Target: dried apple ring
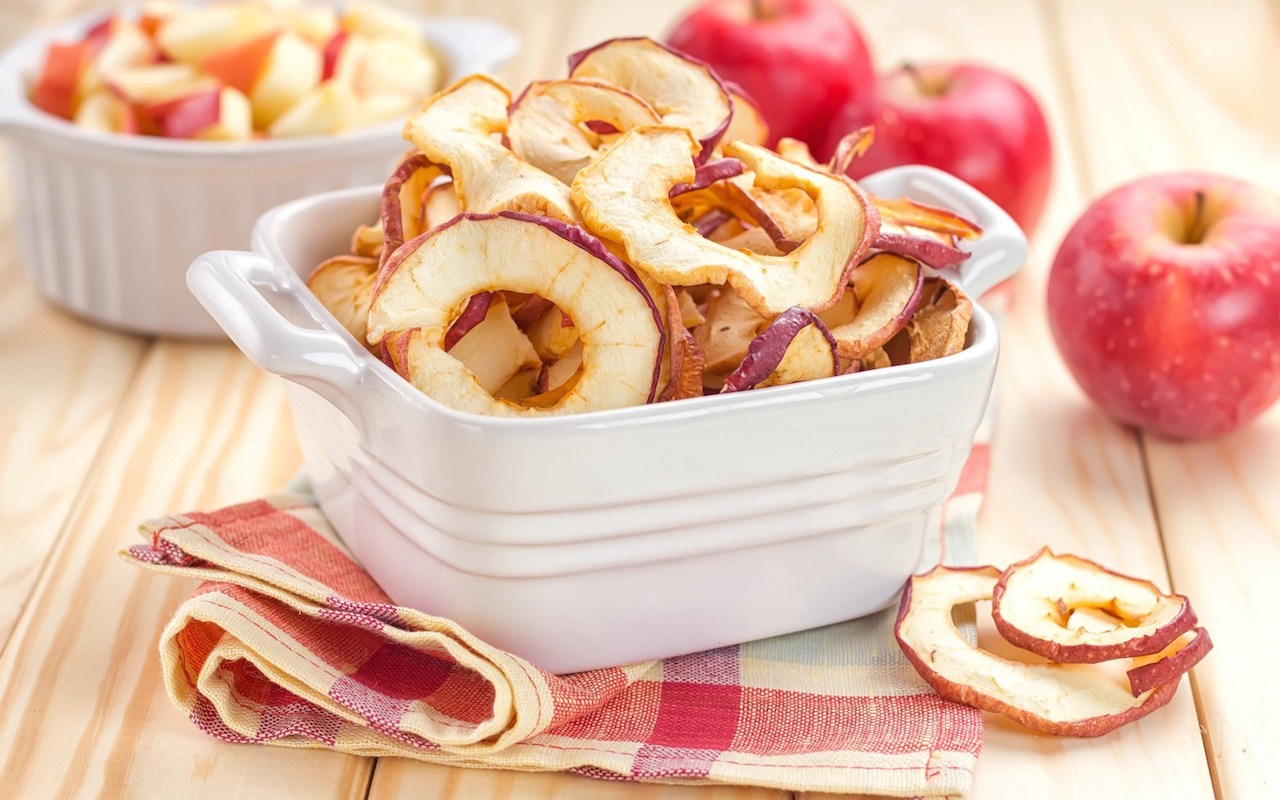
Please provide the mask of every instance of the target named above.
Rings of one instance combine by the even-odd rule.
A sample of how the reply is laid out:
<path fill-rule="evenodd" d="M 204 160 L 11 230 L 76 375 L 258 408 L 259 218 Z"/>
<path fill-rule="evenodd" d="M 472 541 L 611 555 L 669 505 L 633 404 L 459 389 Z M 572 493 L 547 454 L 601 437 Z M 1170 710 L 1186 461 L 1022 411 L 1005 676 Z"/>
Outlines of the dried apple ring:
<path fill-rule="evenodd" d="M 739 140 L 758 145 L 765 145 L 769 138 L 770 130 L 759 105 L 751 95 L 737 83 L 725 81 L 724 84 L 730 96 L 733 112 L 729 125 L 723 136 L 725 142 Z"/>
<path fill-rule="evenodd" d="M 399 349 L 402 372 L 419 390 L 446 405 L 462 411 L 501 416 L 545 416 L 608 409 L 653 402 L 665 351 L 665 321 L 639 276 L 581 228 L 548 218 L 503 211 L 496 215 L 463 214 L 401 247 L 383 269 L 387 275 L 374 294 L 369 313 L 369 341 L 375 345 L 391 336 L 403 340 Z M 571 389 L 550 405 L 524 404 L 494 397 L 466 367 L 443 348 L 446 331 L 474 294 L 506 290 L 544 297 L 571 315 L 583 346 L 581 372 Z"/>
<path fill-rule="evenodd" d="M 448 168 L 453 177 L 453 186 L 463 212 L 490 213 L 509 210 L 576 222 L 577 214 L 569 198 L 568 188 L 557 179 L 521 159 L 492 136 L 507 132 L 510 95 L 506 88 L 487 76 L 473 75 L 461 80 L 430 98 L 406 123 L 405 135 L 428 160 Z"/>
<path fill-rule="evenodd" d="M 941 566 L 911 579 L 902 597 L 895 633 L 902 650 L 925 681 L 943 698 L 1005 716 L 1029 728 L 1050 734 L 1089 737 L 1101 735 L 1144 716 L 1171 701 L 1181 677 L 1211 646 L 1202 629 L 1185 633 L 1157 655 L 1092 664 L 1032 664 L 1005 659 L 969 643 L 958 631 L 951 612 L 958 605 L 990 599 L 1002 573 L 993 567 L 959 569 Z M 1128 673 L 1149 667 L 1154 670 L 1160 682 L 1135 695 Z M 1178 657 L 1185 649 L 1195 657 Z"/>
<path fill-rule="evenodd" d="M 600 80 L 634 93 L 648 102 L 661 116 L 661 124 L 687 130 L 699 141 L 698 161 L 706 160 L 728 128 L 733 114 L 733 102 L 724 84 L 707 64 L 645 37 L 612 39 L 569 56 L 570 78 Z"/>
<path fill-rule="evenodd" d="M 1071 555 L 1057 556 L 1046 547 L 1032 557 L 1007 567 L 994 589 L 992 614 L 998 632 L 1012 644 L 1055 661 L 1088 663 L 1155 654 L 1196 626 L 1196 616 L 1186 596 L 1164 593 L 1152 582 L 1120 574 L 1091 561 Z M 1094 608 L 1110 616 L 1116 625 L 1068 626 L 1073 611 Z"/>
<path fill-rule="evenodd" d="M 889 342 L 909 321 L 918 308 L 923 292 L 924 272 L 918 262 L 892 254 L 882 253 L 873 256 L 862 263 L 852 273 L 850 282 L 858 307 L 851 322 L 836 326 L 831 332 L 838 344 L 841 356 L 847 359 L 857 360 Z"/>
<path fill-rule="evenodd" d="M 307 284 L 310 290 L 325 307 L 361 344 L 367 346 L 367 316 L 377 272 L 378 261 L 372 257 L 346 255 L 333 257 L 319 264 L 308 277 Z"/>
<path fill-rule="evenodd" d="M 695 180 L 693 158 L 699 147 L 687 130 L 655 126 L 629 131 L 608 151 L 578 174 L 571 192 L 587 228 L 599 236 L 621 244 L 631 264 L 660 282 L 681 286 L 728 283 L 760 314 L 771 319 L 795 305 L 819 311 L 837 301 L 848 278 L 875 234 L 866 197 L 848 179 L 816 172 L 787 161 L 767 150 L 741 142 L 726 144 L 725 155 L 739 160 L 754 173 L 756 184 L 766 189 L 800 189 L 810 196 L 817 208 L 819 224 L 815 233 L 788 255 L 772 256 L 734 250 L 707 239 L 678 217 L 668 196 L 673 186 Z"/>
<path fill-rule="evenodd" d="M 425 212 L 425 200 L 433 181 L 449 173 L 442 166 L 431 161 L 424 155 L 415 153 L 403 159 L 384 185 L 380 208 L 385 253 L 389 254 L 406 241 L 415 238 L 426 230 L 429 226 Z"/>
<path fill-rule="evenodd" d="M 603 144 L 601 135 L 582 127 L 587 122 L 605 122 L 616 132 L 659 123 L 660 116 L 649 104 L 634 94 L 616 86 L 589 80 L 559 80 L 532 83 L 510 107 L 507 135 L 512 150 L 521 158 L 569 185 L 579 170 L 598 156 Z"/>

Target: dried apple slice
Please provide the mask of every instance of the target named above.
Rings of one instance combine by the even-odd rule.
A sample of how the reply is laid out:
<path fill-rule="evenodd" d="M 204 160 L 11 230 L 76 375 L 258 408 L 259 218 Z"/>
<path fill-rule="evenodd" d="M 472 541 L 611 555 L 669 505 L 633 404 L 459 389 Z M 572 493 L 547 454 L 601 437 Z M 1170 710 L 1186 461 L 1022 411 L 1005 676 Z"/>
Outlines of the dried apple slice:
<path fill-rule="evenodd" d="M 411 154 L 402 160 L 385 184 L 381 198 L 381 224 L 387 253 L 392 252 L 406 241 L 422 234 L 428 227 L 424 212 L 423 201 L 433 181 L 448 173 L 443 167 L 421 154 Z"/>
<path fill-rule="evenodd" d="M 1186 596 L 1163 593 L 1154 583 L 1114 572 L 1094 562 L 1071 555 L 1057 556 L 1046 547 L 1029 559 L 1008 566 L 993 591 L 992 614 L 998 632 L 1013 645 L 1058 662 L 1087 663 L 1159 653 L 1196 625 L 1196 616 Z M 1091 609 L 1107 613 L 1118 621 L 1117 627 L 1100 631 L 1103 625 L 1069 626 L 1071 611 Z"/>
<path fill-rule="evenodd" d="M 604 144 L 601 135 L 584 126 L 589 122 L 605 122 L 616 132 L 659 123 L 660 116 L 649 104 L 634 94 L 616 86 L 591 80 L 560 80 L 532 83 L 510 107 L 507 135 L 511 148 L 518 156 L 568 185 L 580 169 L 597 157 Z"/>
<path fill-rule="evenodd" d="M 732 392 L 834 376 L 840 371 L 836 342 L 827 328 L 817 316 L 807 309 L 796 307 L 781 314 L 758 336 L 751 342 L 741 363 L 725 380 L 721 393 Z"/>
<path fill-rule="evenodd" d="M 882 227 L 871 244 L 872 248 L 884 252 L 908 257 L 919 261 L 935 269 L 954 268 L 969 258 L 969 254 L 940 239 L 937 235 L 926 233 L 911 233 L 904 230 L 895 230 L 886 223 L 882 223 Z"/>
<path fill-rule="evenodd" d="M 315 268 L 307 280 L 307 285 L 314 295 L 354 338 L 373 352 L 377 353 L 379 349 L 370 347 L 367 340 L 367 327 L 368 315 L 378 264 L 376 258 L 346 255 L 328 259 Z"/>
<path fill-rule="evenodd" d="M 863 157 L 874 141 L 874 126 L 867 126 L 848 133 L 839 140 L 826 167 L 828 171 L 838 174 L 845 174 L 855 158 Z"/>
<path fill-rule="evenodd" d="M 696 167 L 694 178 L 691 182 L 678 184 L 672 187 L 668 194 L 671 199 L 687 193 L 705 189 L 713 184 L 725 179 L 741 175 L 744 171 L 744 167 L 741 161 L 731 158 L 721 158 Z"/>
<path fill-rule="evenodd" d="M 443 340 L 443 346 L 446 351 L 452 350 L 454 346 L 474 328 L 487 319 L 494 299 L 494 293 L 486 291 L 473 295 L 468 301 L 462 312 L 449 328 Z"/>
<path fill-rule="evenodd" d="M 400 358 L 410 382 L 437 401 L 459 410 L 499 416 L 544 416 L 623 407 L 651 402 L 656 394 L 665 347 L 664 318 L 638 275 L 583 229 L 553 219 L 503 211 L 496 215 L 463 214 L 399 248 L 384 267 L 385 278 L 375 291 L 369 314 L 369 341 L 375 345 L 388 338 L 405 339 Z M 577 326 L 583 346 L 582 372 L 574 386 L 555 402 L 542 408 L 495 398 L 459 360 L 442 348 L 446 331 L 469 298 L 480 292 L 506 290 L 543 296 L 568 313 Z"/>
<path fill-rule="evenodd" d="M 492 136 L 507 131 L 510 94 L 500 83 L 481 75 L 471 75 L 434 95 L 406 122 L 405 135 L 429 161 L 447 167 L 453 176 L 453 185 L 463 211 L 477 213 L 491 213 L 508 210 L 575 222 L 577 218 L 567 187 L 557 179 L 521 159 Z"/>
<path fill-rule="evenodd" d="M 1165 681 L 1134 696 L 1127 672 L 1157 661 L 1171 662 L 1180 651 L 1193 647 L 1198 634 L 1189 632 L 1170 644 L 1160 655 L 1139 659 L 1123 659 L 1095 664 L 1032 664 L 1005 659 L 969 643 L 958 631 L 951 612 L 958 605 L 990 599 L 1001 574 L 995 567 L 955 568 L 940 566 L 910 580 L 903 595 L 894 632 L 901 648 L 923 679 L 943 698 L 1003 715 L 1027 727 L 1050 734 L 1087 737 L 1098 736 L 1151 713 L 1171 700 L 1189 658 L 1162 668 Z"/>
<path fill-rule="evenodd" d="M 846 359 L 857 360 L 885 344 L 907 324 L 919 305 L 923 290 L 924 272 L 918 262 L 895 255 L 882 253 L 869 258 L 855 269 L 850 280 L 858 305 L 858 310 L 851 322 L 833 328 L 831 332 L 838 344 L 840 355 Z"/>
<path fill-rule="evenodd" d="M 722 378 L 739 365 L 745 356 L 750 345 L 769 325 L 769 320 L 755 312 L 730 286 L 725 288 L 708 301 L 705 313 L 705 321 L 694 329 L 693 333 L 704 354 L 705 372 Z"/>
<path fill-rule="evenodd" d="M 872 196 L 871 200 L 879 212 L 883 222 L 899 226 L 905 229 L 914 228 L 948 235 L 965 240 L 976 240 L 982 236 L 982 228 L 975 223 L 948 209 L 933 206 L 907 198 L 887 199 Z"/>
<path fill-rule="evenodd" d="M 572 321 L 558 308 L 548 303 L 545 311 L 526 329 L 531 343 L 543 361 L 549 363 L 563 357 L 579 340 L 578 332 Z M 535 302 L 535 306 L 542 305 Z"/>
<path fill-rule="evenodd" d="M 725 81 L 725 86 L 730 95 L 733 113 L 728 127 L 723 138 L 725 142 L 738 140 L 762 146 L 768 142 L 770 130 L 759 105 L 741 86 L 733 82 Z"/>
<path fill-rule="evenodd" d="M 380 220 L 375 226 L 359 225 L 353 234 L 350 245 L 352 255 L 376 258 L 380 258 L 385 246 L 385 235 Z"/>
<path fill-rule="evenodd" d="M 700 235 L 696 229 L 678 219 L 668 194 L 675 184 L 693 181 L 697 144 L 687 131 L 662 126 L 629 131 L 607 152 L 578 174 L 571 192 L 589 231 L 622 245 L 631 264 L 660 282 L 681 286 L 729 283 L 759 314 L 772 318 L 795 305 L 817 310 L 833 304 L 875 233 L 865 196 L 846 178 L 822 174 L 788 162 L 770 151 L 738 141 L 725 145 L 726 156 L 739 159 L 755 175 L 755 185 L 765 189 L 801 189 L 811 197 L 817 209 L 819 229 L 789 255 L 769 256 L 732 250 Z"/>
<path fill-rule="evenodd" d="M 700 146 L 699 161 L 706 160 L 729 126 L 733 113 L 732 100 L 724 84 L 707 64 L 648 38 L 637 37 L 613 39 L 574 54 L 569 57 L 570 78 L 600 80 L 631 92 L 648 102 L 660 114 L 662 125 L 686 129 L 697 139 Z"/>
<path fill-rule="evenodd" d="M 903 329 L 884 345 L 884 350 L 893 363 L 917 363 L 958 353 L 964 348 L 968 327 L 972 317 L 972 302 L 956 287 L 940 277 L 925 278 L 919 307 Z"/>
<path fill-rule="evenodd" d="M 824 170 L 825 166 L 819 163 L 813 156 L 809 147 L 805 142 L 789 137 L 781 137 L 777 143 L 776 152 L 782 157 L 793 162 L 814 170 Z"/>
<path fill-rule="evenodd" d="M 660 400 L 681 399 L 703 395 L 703 375 L 705 363 L 704 354 L 696 339 L 685 325 L 686 304 L 693 304 L 687 293 L 679 293 L 670 286 L 663 285 L 662 289 L 665 299 L 667 326 L 667 339 L 669 370 L 666 385 L 659 397 Z"/>
<path fill-rule="evenodd" d="M 434 183 L 428 188 L 425 197 L 422 202 L 424 222 L 424 230 L 451 220 L 462 211 L 457 195 L 451 180 L 447 180 Z"/>

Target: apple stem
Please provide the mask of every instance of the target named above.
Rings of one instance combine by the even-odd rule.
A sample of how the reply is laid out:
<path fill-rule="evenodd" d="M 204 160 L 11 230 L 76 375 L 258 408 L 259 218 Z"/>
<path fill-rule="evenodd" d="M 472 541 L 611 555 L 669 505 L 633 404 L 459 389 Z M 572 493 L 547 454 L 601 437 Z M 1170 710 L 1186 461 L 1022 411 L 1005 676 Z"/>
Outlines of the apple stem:
<path fill-rule="evenodd" d="M 751 11 L 753 19 L 758 21 L 766 19 L 767 15 L 764 6 L 764 0 L 751 0 Z"/>
<path fill-rule="evenodd" d="M 1199 244 L 1203 238 L 1205 232 L 1201 230 L 1205 201 L 1206 197 L 1204 191 L 1198 189 L 1194 194 L 1195 201 L 1192 221 L 1187 236 L 1187 244 Z"/>
<path fill-rule="evenodd" d="M 920 71 L 920 70 L 913 62 L 904 62 L 902 65 L 902 70 L 907 73 L 914 83 L 918 91 L 925 96 L 931 96 L 943 94 L 942 89 L 936 81 L 932 81 Z"/>

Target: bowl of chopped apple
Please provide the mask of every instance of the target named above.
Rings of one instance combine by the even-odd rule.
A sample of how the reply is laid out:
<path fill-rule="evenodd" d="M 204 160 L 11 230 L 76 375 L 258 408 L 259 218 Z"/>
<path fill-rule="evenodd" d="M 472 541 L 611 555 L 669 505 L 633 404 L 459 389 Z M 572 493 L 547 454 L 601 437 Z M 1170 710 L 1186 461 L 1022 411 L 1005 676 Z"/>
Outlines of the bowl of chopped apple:
<path fill-rule="evenodd" d="M 245 245 L 254 222 L 265 210 L 294 197 L 381 180 L 403 150 L 401 123 L 421 102 L 459 75 L 496 70 L 519 50 L 518 36 L 502 26 L 480 19 L 411 16 L 365 0 L 333 4 L 233 0 L 193 6 L 154 2 L 104 17 L 100 12 L 31 34 L 0 55 L 0 136 L 7 140 L 22 259 L 37 288 L 53 303 L 96 324 L 142 334 L 221 338 L 221 330 L 185 290 L 184 267 L 201 251 Z"/>

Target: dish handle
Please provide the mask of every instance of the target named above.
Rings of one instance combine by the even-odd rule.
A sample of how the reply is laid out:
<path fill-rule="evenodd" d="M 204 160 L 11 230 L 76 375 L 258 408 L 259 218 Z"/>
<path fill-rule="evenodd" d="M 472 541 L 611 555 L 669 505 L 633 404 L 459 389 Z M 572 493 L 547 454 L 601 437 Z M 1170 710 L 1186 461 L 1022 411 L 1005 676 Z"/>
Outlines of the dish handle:
<path fill-rule="evenodd" d="M 207 252 L 194 260 L 187 271 L 187 287 L 244 354 L 258 367 L 313 390 L 355 423 L 360 419 L 354 404 L 367 369 L 355 349 L 359 346 L 349 335 L 323 329 L 318 311 L 311 307 L 311 296 L 299 278 L 290 270 L 257 253 L 225 250 Z M 271 295 L 279 303 L 300 311 L 287 317 L 266 295 Z M 298 316 L 307 324 L 297 323 Z"/>
<path fill-rule="evenodd" d="M 1021 229 L 1003 209 L 972 186 L 949 174 L 935 168 L 919 165 L 907 165 L 881 171 L 862 178 L 858 183 L 872 193 L 885 197 L 905 196 L 922 202 L 952 210 L 964 215 L 983 228 L 983 236 L 973 243 L 963 242 L 959 246 L 971 254 L 959 269 L 958 282 L 965 293 L 976 298 L 999 283 L 1015 275 L 1025 263 L 1027 254 L 1027 240 Z"/>

